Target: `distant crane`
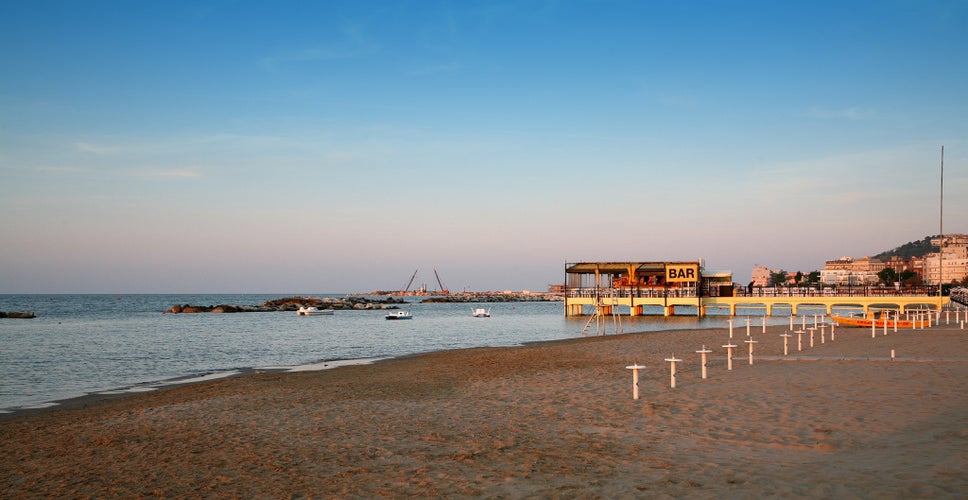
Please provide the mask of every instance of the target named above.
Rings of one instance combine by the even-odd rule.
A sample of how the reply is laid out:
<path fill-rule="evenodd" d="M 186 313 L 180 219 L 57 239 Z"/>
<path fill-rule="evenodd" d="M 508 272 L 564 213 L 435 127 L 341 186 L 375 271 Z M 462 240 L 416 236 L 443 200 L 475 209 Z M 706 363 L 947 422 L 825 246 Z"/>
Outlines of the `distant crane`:
<path fill-rule="evenodd" d="M 446 289 L 442 283 L 438 273 L 436 269 L 434 269 L 434 273 L 437 280 L 439 286 L 439 290 L 440 290 L 442 294 L 448 294 L 449 290 Z"/>
<path fill-rule="evenodd" d="M 404 290 L 400 292 L 400 295 L 405 295 L 409 290 L 415 278 L 418 271 L 419 270 L 415 270 Z"/>

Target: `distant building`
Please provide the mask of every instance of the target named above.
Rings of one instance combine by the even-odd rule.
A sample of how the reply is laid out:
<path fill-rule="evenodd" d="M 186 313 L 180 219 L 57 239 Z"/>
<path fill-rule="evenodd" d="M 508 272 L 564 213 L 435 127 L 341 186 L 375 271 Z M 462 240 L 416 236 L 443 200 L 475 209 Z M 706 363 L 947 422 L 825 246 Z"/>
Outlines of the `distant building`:
<path fill-rule="evenodd" d="M 765 287 L 774 286 L 771 282 L 772 276 L 777 273 L 786 272 L 786 279 L 785 283 L 777 284 L 785 286 L 794 286 L 798 284 L 796 278 L 798 271 L 789 272 L 778 268 L 772 270 L 758 264 L 753 268 L 752 276 L 753 286 L 760 287 Z M 808 273 L 800 271 L 802 279 L 801 283 L 806 280 Z"/>
<path fill-rule="evenodd" d="M 821 270 L 821 283 L 829 285 L 847 285 L 852 286 L 877 284 L 879 280 L 878 273 L 885 268 L 885 263 L 877 259 L 873 259 L 866 256 L 860 259 L 854 259 L 846 256 L 836 260 L 827 261 L 823 270 Z"/>
<path fill-rule="evenodd" d="M 753 269 L 751 276 L 751 280 L 754 287 L 766 287 L 770 286 L 770 282 L 771 270 L 762 265 L 756 264 Z"/>
<path fill-rule="evenodd" d="M 925 283 L 936 285 L 942 283 L 962 282 L 968 275 L 968 235 L 959 234 L 957 235 L 945 235 L 931 240 L 932 245 L 939 247 L 942 251 L 925 254 L 923 261 L 923 274 Z"/>

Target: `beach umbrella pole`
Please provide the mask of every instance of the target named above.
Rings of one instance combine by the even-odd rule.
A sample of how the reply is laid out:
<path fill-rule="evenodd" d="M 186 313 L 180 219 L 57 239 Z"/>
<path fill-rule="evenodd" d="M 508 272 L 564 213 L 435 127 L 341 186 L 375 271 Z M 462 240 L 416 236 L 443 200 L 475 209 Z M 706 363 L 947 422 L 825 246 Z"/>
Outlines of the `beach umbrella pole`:
<path fill-rule="evenodd" d="M 625 368 L 632 371 L 633 400 L 639 400 L 639 370 L 645 368 L 645 366 L 639 365 L 636 363 Z"/>
<path fill-rule="evenodd" d="M 672 358 L 666 358 L 665 361 L 670 362 L 670 384 L 671 388 L 676 388 L 676 363 L 681 362 L 682 359 L 675 358 L 674 352 Z"/>
<path fill-rule="evenodd" d="M 759 342 L 751 338 L 743 342 L 748 343 L 749 347 L 749 365 L 753 365 L 754 363 L 753 356 L 754 344 Z"/>
<path fill-rule="evenodd" d="M 709 350 L 703 345 L 701 350 L 695 351 L 701 355 L 701 379 L 707 379 L 707 354 L 713 351 Z"/>
<path fill-rule="evenodd" d="M 727 368 L 728 370 L 732 370 L 732 349 L 738 346 L 736 345 L 731 343 L 723 346 L 721 346 L 727 349 Z"/>

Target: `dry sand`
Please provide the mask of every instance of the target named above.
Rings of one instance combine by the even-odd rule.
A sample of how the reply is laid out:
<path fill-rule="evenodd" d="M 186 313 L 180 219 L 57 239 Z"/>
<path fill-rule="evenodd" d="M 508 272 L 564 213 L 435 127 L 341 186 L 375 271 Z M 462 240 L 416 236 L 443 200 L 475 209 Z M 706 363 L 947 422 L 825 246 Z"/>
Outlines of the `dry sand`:
<path fill-rule="evenodd" d="M 434 353 L 363 366 L 349 366 L 321 372 L 254 374 L 102 401 L 83 406 L 0 418 L 0 491 L 4 497 L 188 497 L 297 498 L 435 496 L 458 497 L 688 497 L 963 498 L 968 491 L 968 331 L 943 326 L 871 338 L 869 329 L 837 329 L 837 337 L 799 352 L 792 337 L 790 359 L 782 359 L 782 327 L 753 328 L 757 359 L 749 366 L 744 343 L 745 329 L 737 329 L 733 340 L 740 343 L 732 372 L 725 369 L 726 330 L 676 331 L 605 336 L 511 348 L 486 348 Z M 641 400 L 632 400 L 630 363 L 647 365 L 640 378 Z M 711 347 L 708 380 L 700 379 L 699 348 Z M 681 357 L 676 389 L 670 388 L 668 356 Z M 899 359 L 888 360 L 893 348 Z"/>

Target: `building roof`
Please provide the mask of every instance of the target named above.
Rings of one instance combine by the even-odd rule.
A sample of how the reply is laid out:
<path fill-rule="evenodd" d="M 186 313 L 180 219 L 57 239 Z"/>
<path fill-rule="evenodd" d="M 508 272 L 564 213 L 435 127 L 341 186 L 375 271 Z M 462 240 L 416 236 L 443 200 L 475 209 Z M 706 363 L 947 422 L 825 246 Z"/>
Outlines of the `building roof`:
<path fill-rule="evenodd" d="M 630 267 L 634 267 L 637 274 L 641 275 L 650 274 L 663 274 L 667 264 L 680 265 L 686 264 L 699 265 L 699 261 L 677 261 L 673 262 L 590 262 L 566 263 L 566 273 L 573 274 L 593 274 L 597 271 L 600 274 L 627 274 Z"/>

